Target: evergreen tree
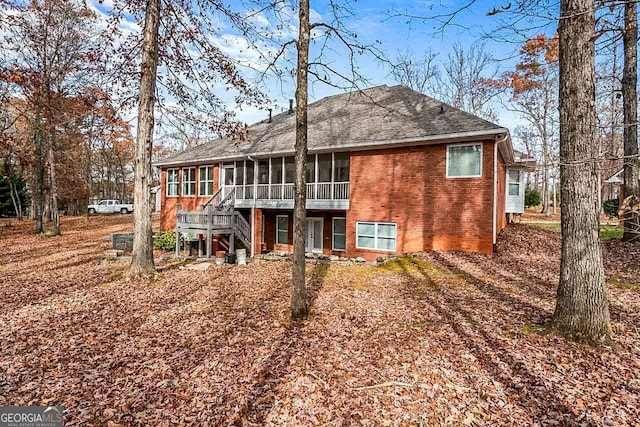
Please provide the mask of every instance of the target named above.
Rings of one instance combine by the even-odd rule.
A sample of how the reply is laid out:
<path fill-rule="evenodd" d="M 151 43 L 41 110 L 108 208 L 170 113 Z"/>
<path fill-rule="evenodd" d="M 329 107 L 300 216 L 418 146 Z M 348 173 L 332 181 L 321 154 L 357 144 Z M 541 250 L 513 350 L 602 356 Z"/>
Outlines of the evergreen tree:
<path fill-rule="evenodd" d="M 9 161 L 5 159 L 0 169 L 0 217 L 6 217 L 21 216 L 27 200 L 26 193 L 26 182 L 22 176 L 18 173 L 13 165 Z"/>

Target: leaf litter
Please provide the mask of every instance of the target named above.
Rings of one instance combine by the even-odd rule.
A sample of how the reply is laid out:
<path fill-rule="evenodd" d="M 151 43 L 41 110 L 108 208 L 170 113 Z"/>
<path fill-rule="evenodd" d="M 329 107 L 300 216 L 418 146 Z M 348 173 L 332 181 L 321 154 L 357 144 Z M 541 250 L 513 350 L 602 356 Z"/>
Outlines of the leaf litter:
<path fill-rule="evenodd" d="M 245 266 L 213 265 L 205 271 L 169 268 L 147 279 L 127 279 L 127 261 L 99 262 L 101 252 L 108 249 L 109 233 L 132 228 L 127 216 L 64 219 L 62 236 L 45 238 L 33 235 L 27 223 L 3 221 L 1 229 L 0 285 L 0 405 L 63 405 L 66 425 L 364 425 L 634 425 L 640 417 L 640 342 L 639 327 L 640 247 L 613 240 L 602 244 L 615 337 L 612 346 L 594 349 L 543 333 L 542 323 L 552 315 L 558 277 L 560 243 L 558 233 L 517 223 L 500 234 L 497 255 L 433 252 L 395 259 L 381 266 L 311 263 L 307 267 L 312 310 L 309 320 L 293 324 L 287 319 L 291 268 L 289 261 L 254 261 Z"/>

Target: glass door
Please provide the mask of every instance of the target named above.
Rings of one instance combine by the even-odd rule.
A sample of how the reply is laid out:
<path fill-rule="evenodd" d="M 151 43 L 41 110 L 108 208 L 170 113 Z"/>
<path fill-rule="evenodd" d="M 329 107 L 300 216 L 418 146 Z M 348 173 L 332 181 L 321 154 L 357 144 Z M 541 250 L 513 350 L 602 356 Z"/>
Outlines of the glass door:
<path fill-rule="evenodd" d="M 222 170 L 222 179 L 223 197 L 230 193 L 234 188 L 234 163 L 224 163 Z"/>
<path fill-rule="evenodd" d="M 307 218 L 306 243 L 305 247 L 306 252 L 317 253 L 322 253 L 323 245 L 322 241 L 323 241 L 323 218 Z"/>

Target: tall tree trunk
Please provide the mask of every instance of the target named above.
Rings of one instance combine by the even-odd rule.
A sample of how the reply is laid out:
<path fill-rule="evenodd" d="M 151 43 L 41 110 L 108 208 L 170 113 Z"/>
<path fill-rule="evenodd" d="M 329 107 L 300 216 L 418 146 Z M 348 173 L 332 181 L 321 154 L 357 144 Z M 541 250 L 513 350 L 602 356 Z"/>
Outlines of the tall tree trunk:
<path fill-rule="evenodd" d="M 295 185 L 293 242 L 294 244 L 294 253 L 292 279 L 291 306 L 291 319 L 303 319 L 307 317 L 309 309 L 305 284 L 305 252 L 306 220 L 306 178 L 305 174 L 307 154 L 307 112 L 308 90 L 308 63 L 310 32 L 309 11 L 309 0 L 300 0 L 299 21 L 299 37 L 297 43 L 297 69 L 296 108 L 295 112 L 296 118 L 295 165 L 296 172 Z"/>
<path fill-rule="evenodd" d="M 552 188 L 553 204 L 553 209 L 552 213 L 555 215 L 557 211 L 557 197 L 556 186 L 557 188 L 556 182 L 557 178 L 554 177 L 553 182 Z"/>
<path fill-rule="evenodd" d="M 594 0 L 561 0 L 561 13 L 559 22 L 560 70 L 560 137 L 561 193 L 562 206 L 561 215 L 562 241 L 560 281 L 557 292 L 557 301 L 553 321 L 555 328 L 561 333 L 571 338 L 595 344 L 607 342 L 611 339 L 610 317 L 604 286 L 604 274 L 599 236 L 599 214 L 597 204 L 597 145 L 593 143 L 595 136 L 595 40 Z"/>
<path fill-rule="evenodd" d="M 143 33 L 143 46 L 139 100 L 137 136 L 135 146 L 134 206 L 134 236 L 131 267 L 130 271 L 132 275 L 148 274 L 155 270 L 153 255 L 150 186 L 152 178 L 151 155 L 153 141 L 155 96 L 158 61 L 158 43 L 160 8 L 160 0 L 148 0 L 145 16 L 145 23 Z"/>
<path fill-rule="evenodd" d="M 545 153 L 543 157 L 545 165 L 544 164 L 543 187 L 543 200 L 541 213 L 542 213 L 548 216 L 550 213 L 549 208 L 550 202 L 549 198 L 550 192 L 549 184 L 550 184 L 549 174 L 548 157 L 546 154 L 546 147 L 545 149 Z"/>
<path fill-rule="evenodd" d="M 34 156 L 34 171 L 33 188 L 34 192 L 33 201 L 33 213 L 35 221 L 35 232 L 39 234 L 43 232 L 44 190 L 44 166 L 43 139 L 42 126 L 40 116 L 41 112 L 39 107 L 35 114 L 35 118 L 36 122 L 34 132 L 34 143 L 35 147 Z"/>
<path fill-rule="evenodd" d="M 624 61 L 622 90 L 623 98 L 624 132 L 624 197 L 635 196 L 640 197 L 640 165 L 637 131 L 637 51 L 638 36 L 637 15 L 637 3 L 628 0 L 625 4 L 625 22 L 623 39 L 624 51 Z M 624 220 L 624 228 L 623 241 L 639 240 L 638 229 L 631 224 L 639 222 L 639 217 Z"/>
<path fill-rule="evenodd" d="M 90 200 L 92 187 L 91 160 L 91 146 L 93 127 L 93 115 L 92 118 L 89 134 L 86 141 L 86 150 L 85 154 L 86 158 L 85 171 L 85 196 L 83 199 L 82 213 L 84 214 L 85 222 L 89 222 L 88 207 Z"/>
<path fill-rule="evenodd" d="M 54 234 L 59 236 L 60 232 L 60 222 L 58 205 L 57 200 L 57 187 L 56 176 L 55 161 L 53 143 L 54 143 L 52 138 L 50 138 L 48 152 L 49 171 L 50 177 L 51 208 L 51 213 L 54 224 Z"/>
<path fill-rule="evenodd" d="M 13 177 L 9 175 L 9 179 L 10 195 L 16 216 L 20 220 L 22 216 L 21 209 L 19 199 L 19 195 L 17 191 L 16 187 L 13 181 Z"/>

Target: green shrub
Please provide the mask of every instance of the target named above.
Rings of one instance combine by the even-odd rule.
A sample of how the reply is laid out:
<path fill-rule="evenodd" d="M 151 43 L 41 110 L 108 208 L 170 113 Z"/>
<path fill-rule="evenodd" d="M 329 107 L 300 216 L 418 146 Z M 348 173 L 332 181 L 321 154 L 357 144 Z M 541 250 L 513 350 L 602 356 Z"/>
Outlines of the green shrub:
<path fill-rule="evenodd" d="M 176 235 L 175 231 L 165 231 L 159 232 L 154 234 L 153 239 L 153 243 L 155 247 L 165 250 L 170 250 L 175 249 L 176 241 Z"/>
<path fill-rule="evenodd" d="M 527 188 L 525 191 L 525 207 L 539 206 L 541 203 L 541 196 L 539 191 L 535 189 L 531 189 Z"/>
<path fill-rule="evenodd" d="M 619 205 L 619 200 L 617 199 L 608 199 L 610 200 L 606 200 L 603 204 L 603 208 L 605 213 L 609 218 L 613 218 L 618 216 L 617 211 L 618 213 Z"/>

